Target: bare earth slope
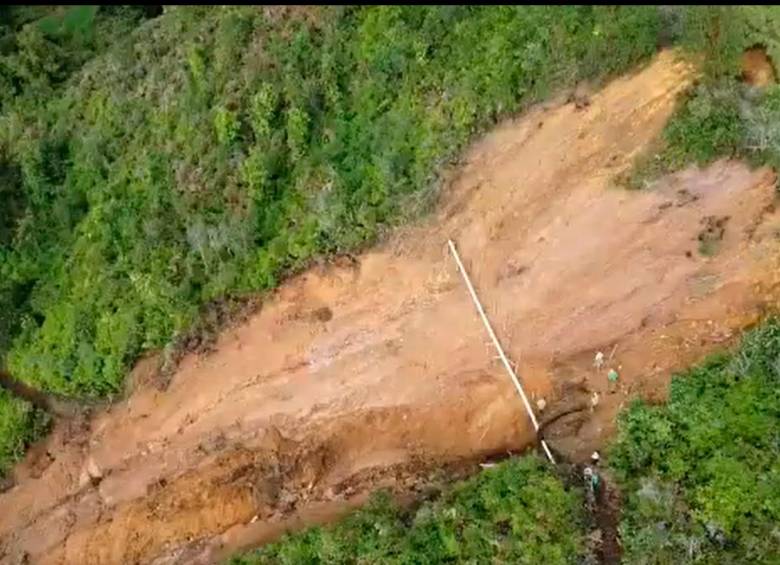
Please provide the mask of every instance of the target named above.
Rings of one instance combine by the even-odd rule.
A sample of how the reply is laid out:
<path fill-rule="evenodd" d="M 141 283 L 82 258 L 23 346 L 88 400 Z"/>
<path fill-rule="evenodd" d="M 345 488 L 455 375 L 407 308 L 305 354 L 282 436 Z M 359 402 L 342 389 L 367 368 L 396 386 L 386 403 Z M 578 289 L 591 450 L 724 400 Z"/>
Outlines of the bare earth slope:
<path fill-rule="evenodd" d="M 520 449 L 534 438 L 517 396 L 496 359 L 447 250 L 446 238 L 454 237 L 498 333 L 532 394 L 547 401 L 546 413 L 600 394 L 595 410 L 576 413 L 551 426 L 548 437 L 560 454 L 580 459 L 610 435 L 618 408 L 634 394 L 662 398 L 672 370 L 685 366 L 724 344 L 762 315 L 777 293 L 780 220 L 774 211 L 774 175 L 732 161 L 678 174 L 641 193 L 612 187 L 612 179 L 659 133 L 690 76 L 689 69 L 665 52 L 644 70 L 610 85 L 581 110 L 571 104 L 536 109 L 501 126 L 474 146 L 444 191 L 442 208 L 434 217 L 351 264 L 312 270 L 288 282 L 246 323 L 222 336 L 213 355 L 187 357 L 166 392 L 144 388 L 77 430 L 58 429 L 46 446 L 54 459 L 30 461 L 19 467 L 17 486 L 0 496 L 0 556 L 9 563 L 26 554 L 32 563 L 208 563 L 244 545 L 275 535 L 282 527 L 355 499 L 388 478 L 458 459 Z M 611 394 L 606 370 L 592 367 L 598 350 L 621 375 Z"/>

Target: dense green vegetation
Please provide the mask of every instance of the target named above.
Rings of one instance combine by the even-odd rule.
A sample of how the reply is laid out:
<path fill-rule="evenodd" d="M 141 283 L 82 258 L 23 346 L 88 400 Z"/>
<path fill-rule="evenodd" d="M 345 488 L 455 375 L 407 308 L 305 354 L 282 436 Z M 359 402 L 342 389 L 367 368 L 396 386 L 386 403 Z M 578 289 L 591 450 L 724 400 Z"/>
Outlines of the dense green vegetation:
<path fill-rule="evenodd" d="M 438 499 L 414 509 L 404 509 L 394 505 L 386 494 L 379 495 L 366 507 L 331 527 L 315 528 L 287 536 L 280 541 L 232 561 L 234 565 L 347 563 L 479 563 L 558 564 L 577 563 L 584 547 L 581 524 L 583 517 L 581 496 L 575 491 L 567 489 L 544 462 L 534 456 L 507 461 L 455 486 Z"/>
<path fill-rule="evenodd" d="M 780 169 L 780 86 L 776 84 L 759 89 L 741 82 L 741 58 L 744 51 L 754 47 L 763 47 L 772 60 L 780 62 L 780 8 L 764 6 L 716 6 L 707 8 L 688 9 L 684 14 L 685 25 L 681 34 L 681 44 L 702 60 L 702 78 L 683 98 L 676 113 L 668 123 L 656 151 L 642 157 L 627 181 L 635 188 L 645 187 L 662 174 L 677 170 L 693 162 L 703 165 L 722 157 L 742 158 L 754 164 L 767 164 Z"/>
<path fill-rule="evenodd" d="M 740 351 L 733 355 L 720 356 L 677 377 L 672 384 L 668 404 L 654 407 L 638 402 L 622 415 L 619 435 L 610 453 L 610 465 L 617 471 L 626 498 L 621 533 L 626 563 L 777 563 L 780 559 L 780 364 L 780 323 L 772 322 L 746 336 Z"/>
<path fill-rule="evenodd" d="M 44 413 L 35 410 L 27 403 L 13 397 L 5 391 L 0 388 L 0 479 L 8 471 L 12 463 L 24 454 L 25 448 L 47 428 L 48 418 Z"/>
<path fill-rule="evenodd" d="M 96 8 L 87 6 L 65 7 L 39 6 L 1 6 L 0 11 L 0 262 L 0 371 L 5 364 L 5 357 L 14 337 L 20 332 L 23 314 L 34 312 L 29 303 L 34 284 L 30 281 L 21 283 L 14 279 L 14 265 L 12 259 L 24 221 L 32 221 L 30 200 L 32 196 L 24 187 L 25 177 L 23 164 L 15 162 L 9 145 L 20 141 L 10 129 L 12 116 L 26 112 L 32 117 L 36 108 L 57 95 L 67 81 L 93 57 L 107 49 L 116 38 L 127 34 L 143 20 L 145 9 L 113 7 Z M 15 460 L 23 454 L 26 446 L 47 428 L 48 417 L 7 391 L 0 390 L 0 477 L 4 474 Z M 53 198 L 39 193 L 37 207 L 57 205 Z M 67 210 L 60 208 L 50 212 L 56 215 L 69 214 Z M 64 193 L 65 186 L 55 189 Z M 60 166 L 52 162 L 53 170 Z M 32 223 L 28 229 L 36 228 Z"/>

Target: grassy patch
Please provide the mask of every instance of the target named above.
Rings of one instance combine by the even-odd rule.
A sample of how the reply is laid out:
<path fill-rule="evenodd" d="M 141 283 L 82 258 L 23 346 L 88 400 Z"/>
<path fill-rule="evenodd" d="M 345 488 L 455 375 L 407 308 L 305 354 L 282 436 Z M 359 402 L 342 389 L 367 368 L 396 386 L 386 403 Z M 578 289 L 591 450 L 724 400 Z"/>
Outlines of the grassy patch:
<path fill-rule="evenodd" d="M 780 553 L 780 385 L 780 323 L 771 322 L 746 336 L 739 352 L 718 357 L 673 379 L 668 404 L 659 407 L 637 402 L 621 416 L 619 435 L 610 452 L 609 463 L 619 474 L 626 497 L 621 533 L 626 563 L 777 563 Z"/>
<path fill-rule="evenodd" d="M 639 157 L 626 181 L 631 188 L 646 188 L 661 175 L 679 170 L 690 164 L 705 165 L 719 158 L 726 157 L 744 159 L 755 165 L 769 165 L 776 168 L 780 167 L 780 86 L 774 85 L 759 90 L 734 80 L 723 79 L 713 83 L 701 83 L 684 95 L 677 110 L 664 129 L 660 143 L 656 150 Z"/>
<path fill-rule="evenodd" d="M 440 498 L 412 510 L 397 507 L 383 494 L 376 496 L 370 505 L 331 527 L 311 529 L 288 536 L 255 552 L 231 560 L 233 565 L 320 563 L 440 563 L 449 562 L 482 563 L 488 562 L 534 564 L 541 563 L 558 564 L 577 563 L 584 546 L 582 535 L 582 500 L 578 493 L 567 489 L 542 460 L 535 457 L 526 457 L 505 462 L 455 486 Z"/>
<path fill-rule="evenodd" d="M 661 175 L 678 170 L 690 164 L 705 165 L 721 157 L 742 158 L 756 165 L 780 166 L 780 85 L 771 85 L 760 89 L 740 82 L 740 58 L 744 50 L 760 45 L 777 65 L 780 59 L 780 11 L 773 7 L 717 6 L 713 7 L 688 7 L 680 14 L 685 23 L 681 42 L 702 61 L 702 75 L 698 83 L 682 96 L 677 110 L 666 126 L 655 148 L 638 158 L 632 171 L 622 181 L 631 188 L 646 188 Z"/>
<path fill-rule="evenodd" d="M 29 404 L 10 396 L 4 391 L 0 389 L 0 478 L 8 472 L 12 464 L 22 457 L 27 446 L 41 436 L 48 426 L 48 420 L 46 416 L 32 408 Z"/>

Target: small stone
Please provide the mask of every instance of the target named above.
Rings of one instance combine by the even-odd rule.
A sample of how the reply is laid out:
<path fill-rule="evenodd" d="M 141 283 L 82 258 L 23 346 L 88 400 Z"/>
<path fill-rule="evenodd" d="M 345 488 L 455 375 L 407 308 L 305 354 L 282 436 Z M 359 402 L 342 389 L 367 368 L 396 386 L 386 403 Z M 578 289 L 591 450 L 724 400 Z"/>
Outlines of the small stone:
<path fill-rule="evenodd" d="M 79 483 L 79 488 L 83 488 L 90 484 L 91 480 L 90 476 L 86 469 L 85 469 L 80 472 L 79 478 L 78 485 Z"/>
<path fill-rule="evenodd" d="M 598 406 L 600 397 L 598 392 L 593 392 L 591 396 L 591 409 L 596 408 L 594 407 Z"/>
<path fill-rule="evenodd" d="M 102 479 L 102 472 L 93 457 L 88 458 L 86 466 L 86 470 L 90 478 L 95 479 Z"/>
<path fill-rule="evenodd" d="M 594 366 L 598 369 L 599 369 L 603 366 L 604 360 L 604 356 L 603 352 L 599 351 L 595 354 L 594 361 Z"/>
<path fill-rule="evenodd" d="M 545 410 L 546 406 L 546 401 L 544 398 L 540 398 L 536 400 L 536 405 L 539 412 L 543 412 Z"/>
<path fill-rule="evenodd" d="M 601 529 L 594 529 L 588 536 L 591 541 L 592 542 L 596 545 L 600 545 L 602 540 L 602 533 Z"/>
<path fill-rule="evenodd" d="M 279 497 L 279 506 L 284 509 L 291 509 L 295 506 L 299 499 L 299 495 L 295 493 L 288 491 L 283 491 Z"/>

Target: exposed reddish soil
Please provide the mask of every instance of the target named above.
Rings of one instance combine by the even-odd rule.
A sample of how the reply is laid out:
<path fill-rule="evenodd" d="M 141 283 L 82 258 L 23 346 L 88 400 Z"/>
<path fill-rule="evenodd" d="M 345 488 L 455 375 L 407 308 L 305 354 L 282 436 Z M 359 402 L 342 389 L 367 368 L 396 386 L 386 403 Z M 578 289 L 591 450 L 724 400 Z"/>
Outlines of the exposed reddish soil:
<path fill-rule="evenodd" d="M 613 432 L 616 413 L 631 397 L 663 398 L 671 373 L 728 344 L 775 303 L 779 285 L 780 216 L 774 212 L 774 174 L 735 162 L 719 162 L 704 170 L 687 170 L 638 193 L 613 187 L 611 182 L 660 131 L 691 74 L 687 66 L 665 52 L 643 71 L 614 82 L 579 108 L 572 103 L 537 108 L 501 126 L 473 146 L 445 188 L 439 213 L 353 263 L 314 269 L 288 282 L 247 322 L 221 336 L 212 355 L 187 356 L 165 392 L 148 387 L 88 421 L 59 427 L 42 448 L 55 458 L 19 466 L 16 487 L 0 496 L 0 557 L 10 563 L 26 555 L 32 563 L 209 563 L 248 545 L 273 538 L 289 526 L 336 516 L 378 485 L 411 486 L 420 474 L 439 465 L 523 448 L 533 441 L 531 428 L 513 388 L 494 354 L 445 244 L 454 237 L 495 328 L 533 397 L 546 399 L 546 413 L 601 395 L 595 409 L 577 412 L 555 422 L 545 432 L 553 448 L 570 459 L 583 460 Z M 593 367 L 596 352 L 604 352 L 604 367 Z M 615 384 L 606 379 L 610 367 L 620 374 Z"/>
<path fill-rule="evenodd" d="M 776 83 L 776 73 L 772 62 L 767 53 L 765 48 L 759 47 L 755 47 L 745 51 L 742 56 L 742 76 L 744 81 L 749 84 L 755 86 L 762 87 Z"/>

